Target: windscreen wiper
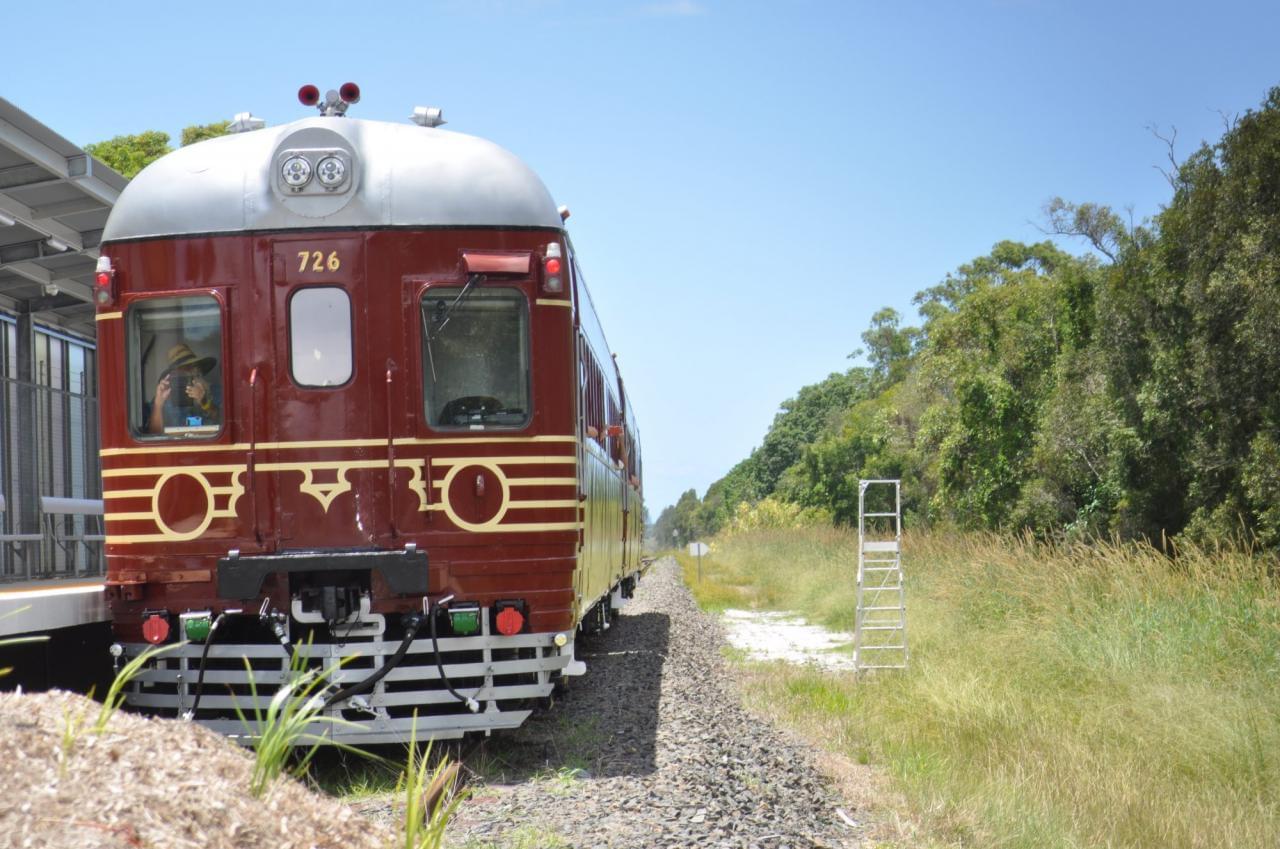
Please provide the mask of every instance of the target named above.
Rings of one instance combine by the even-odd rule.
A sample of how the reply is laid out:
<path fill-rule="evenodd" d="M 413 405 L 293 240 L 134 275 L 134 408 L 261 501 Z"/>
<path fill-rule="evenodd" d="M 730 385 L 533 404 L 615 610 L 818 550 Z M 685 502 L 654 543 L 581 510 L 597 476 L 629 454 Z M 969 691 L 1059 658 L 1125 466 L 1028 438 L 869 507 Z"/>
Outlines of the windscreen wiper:
<path fill-rule="evenodd" d="M 462 290 L 452 303 L 447 307 L 443 314 L 438 320 L 438 325 L 432 338 L 438 337 L 448 323 L 455 308 L 473 291 L 475 286 L 484 282 L 487 278 L 482 274 L 476 273 L 470 275 Z"/>
<path fill-rule="evenodd" d="M 432 341 L 439 336 L 450 319 L 453 311 L 473 290 L 475 286 L 484 282 L 486 278 L 483 274 L 476 273 L 470 275 L 459 295 L 449 305 L 437 320 L 438 326 L 433 334 L 430 330 L 425 310 L 422 311 L 422 321 L 429 364 L 433 383 L 436 379 L 433 353 L 431 345 Z"/>

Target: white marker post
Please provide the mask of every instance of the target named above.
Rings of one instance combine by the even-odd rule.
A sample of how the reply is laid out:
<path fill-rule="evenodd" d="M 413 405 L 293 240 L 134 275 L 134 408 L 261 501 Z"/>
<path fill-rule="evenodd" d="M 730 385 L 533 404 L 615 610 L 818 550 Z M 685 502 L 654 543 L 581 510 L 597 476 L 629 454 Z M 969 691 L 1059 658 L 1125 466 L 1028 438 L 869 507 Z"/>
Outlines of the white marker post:
<path fill-rule="evenodd" d="M 702 573 L 701 562 L 703 554 L 709 554 L 709 548 L 704 542 L 693 542 L 688 544 L 688 551 L 690 556 L 696 556 L 698 559 L 698 581 L 701 582 Z"/>

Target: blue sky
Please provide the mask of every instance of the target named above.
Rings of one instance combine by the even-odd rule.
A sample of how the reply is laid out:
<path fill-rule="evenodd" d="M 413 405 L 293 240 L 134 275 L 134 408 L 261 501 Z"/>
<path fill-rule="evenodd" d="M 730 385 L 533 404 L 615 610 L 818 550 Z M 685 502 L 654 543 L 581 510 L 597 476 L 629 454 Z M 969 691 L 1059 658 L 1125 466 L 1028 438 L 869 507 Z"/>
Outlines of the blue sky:
<path fill-rule="evenodd" d="M 329 88 L 352 79 L 365 91 L 355 117 L 404 121 L 414 105 L 441 105 L 452 130 L 488 137 L 524 158 L 573 214 L 570 225 L 598 309 L 638 412 L 645 452 L 647 499 L 652 515 L 690 486 L 701 492 L 758 444 L 781 403 L 800 387 L 846 367 L 873 312 L 886 304 L 914 319 L 911 296 L 1002 239 L 1037 240 L 1041 206 L 1054 196 L 1132 208 L 1137 220 L 1157 213 L 1169 190 L 1157 169 L 1167 152 L 1147 127 L 1177 128 L 1180 156 L 1221 134 L 1222 116 L 1254 107 L 1280 79 L 1274 43 L 1280 17 L 1276 4 L 1026 0 L 827 2 L 506 0 L 500 1 L 120 3 L 9 4 L 0 93 L 78 144 L 151 128 L 171 132 L 250 110 L 274 125 L 308 115 L 293 96 L 303 82 Z"/>

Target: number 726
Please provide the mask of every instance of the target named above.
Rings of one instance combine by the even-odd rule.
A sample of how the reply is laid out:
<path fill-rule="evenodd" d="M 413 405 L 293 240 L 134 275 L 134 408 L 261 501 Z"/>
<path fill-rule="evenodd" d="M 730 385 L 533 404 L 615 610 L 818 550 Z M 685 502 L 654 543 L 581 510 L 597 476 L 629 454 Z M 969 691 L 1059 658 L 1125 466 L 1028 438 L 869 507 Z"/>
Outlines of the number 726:
<path fill-rule="evenodd" d="M 297 252 L 299 263 L 299 273 L 306 272 L 309 262 L 311 272 L 337 272 L 341 266 L 340 258 L 336 251 L 331 251 L 326 258 L 321 250 L 310 251 L 305 250 Z"/>

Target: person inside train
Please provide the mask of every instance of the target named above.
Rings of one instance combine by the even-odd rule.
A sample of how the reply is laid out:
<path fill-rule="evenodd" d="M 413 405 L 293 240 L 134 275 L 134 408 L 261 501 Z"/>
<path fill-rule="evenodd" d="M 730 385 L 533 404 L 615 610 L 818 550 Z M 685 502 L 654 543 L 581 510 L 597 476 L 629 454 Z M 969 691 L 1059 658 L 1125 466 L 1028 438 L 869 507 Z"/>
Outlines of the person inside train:
<path fill-rule="evenodd" d="M 144 413 L 148 433 L 163 434 L 166 430 L 203 428 L 221 423 L 221 412 L 218 397 L 218 387 L 209 381 L 208 376 L 217 363 L 214 357 L 200 357 L 184 342 L 170 348 L 167 354 L 167 365 L 158 378 L 153 399 Z"/>

